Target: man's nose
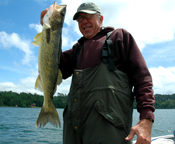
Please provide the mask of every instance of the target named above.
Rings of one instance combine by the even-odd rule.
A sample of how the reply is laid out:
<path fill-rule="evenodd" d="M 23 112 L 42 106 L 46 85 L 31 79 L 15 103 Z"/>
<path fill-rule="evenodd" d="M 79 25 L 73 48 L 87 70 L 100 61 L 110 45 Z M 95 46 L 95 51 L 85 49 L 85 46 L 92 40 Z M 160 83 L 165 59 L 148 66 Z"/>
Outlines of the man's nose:
<path fill-rule="evenodd" d="M 82 23 L 87 23 L 87 21 L 88 23 L 87 18 L 83 17 Z"/>

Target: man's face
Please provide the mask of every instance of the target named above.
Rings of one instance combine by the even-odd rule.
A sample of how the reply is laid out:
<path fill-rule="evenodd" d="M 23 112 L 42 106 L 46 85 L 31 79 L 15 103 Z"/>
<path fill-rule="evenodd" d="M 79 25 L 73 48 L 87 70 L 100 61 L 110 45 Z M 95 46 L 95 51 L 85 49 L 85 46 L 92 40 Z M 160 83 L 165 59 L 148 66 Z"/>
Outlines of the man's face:
<path fill-rule="evenodd" d="M 79 29 L 82 34 L 85 38 L 90 39 L 94 37 L 100 30 L 101 26 L 102 28 L 103 16 L 100 16 L 100 18 L 97 14 L 93 14 L 92 16 L 93 17 L 89 19 L 83 16 L 89 15 L 85 13 L 79 13 L 79 16 L 77 17 L 82 16 L 83 18 L 82 22 L 78 22 L 79 26 Z"/>

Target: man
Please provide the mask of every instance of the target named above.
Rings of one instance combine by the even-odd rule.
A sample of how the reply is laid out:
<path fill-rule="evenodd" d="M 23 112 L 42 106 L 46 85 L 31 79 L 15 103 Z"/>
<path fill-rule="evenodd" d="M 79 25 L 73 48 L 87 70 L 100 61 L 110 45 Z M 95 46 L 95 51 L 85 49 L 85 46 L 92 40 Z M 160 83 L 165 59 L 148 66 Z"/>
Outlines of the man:
<path fill-rule="evenodd" d="M 126 144 L 131 143 L 131 139 L 137 134 L 137 140 L 136 144 L 147 144 L 151 143 L 151 130 L 154 119 L 154 115 L 153 113 L 155 109 L 153 105 L 155 101 L 152 88 L 152 79 L 143 57 L 133 37 L 125 29 L 115 29 L 111 27 L 102 27 L 103 17 L 100 8 L 95 4 L 87 1 L 79 6 L 72 20 L 77 20 L 79 27 L 79 29 L 83 36 L 73 47 L 73 48 L 62 53 L 60 61 L 60 67 L 64 80 L 73 74 L 71 87 L 69 93 L 66 107 L 63 114 L 64 119 L 63 138 L 63 144 Z M 135 95 L 137 103 L 137 109 L 140 114 L 140 119 L 139 123 L 131 128 L 132 120 L 133 100 Z M 107 33 L 112 31 L 110 38 L 112 41 L 112 51 L 108 50 L 108 54 L 106 58 L 102 56 L 102 53 L 105 41 L 107 37 Z M 42 19 L 47 10 L 41 11 L 41 24 L 43 24 Z M 134 95 L 133 97 L 132 90 L 134 86 Z M 110 69 L 110 65 L 114 65 L 112 69 Z"/>

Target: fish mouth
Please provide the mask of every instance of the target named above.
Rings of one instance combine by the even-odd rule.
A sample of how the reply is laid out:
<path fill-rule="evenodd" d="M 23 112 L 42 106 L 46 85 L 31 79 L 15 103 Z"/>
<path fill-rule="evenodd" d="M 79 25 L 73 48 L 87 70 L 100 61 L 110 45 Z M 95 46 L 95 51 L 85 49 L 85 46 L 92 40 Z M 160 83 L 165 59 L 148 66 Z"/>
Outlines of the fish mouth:
<path fill-rule="evenodd" d="M 67 5 L 65 4 L 61 4 L 63 5 L 58 5 L 60 6 L 67 7 Z"/>

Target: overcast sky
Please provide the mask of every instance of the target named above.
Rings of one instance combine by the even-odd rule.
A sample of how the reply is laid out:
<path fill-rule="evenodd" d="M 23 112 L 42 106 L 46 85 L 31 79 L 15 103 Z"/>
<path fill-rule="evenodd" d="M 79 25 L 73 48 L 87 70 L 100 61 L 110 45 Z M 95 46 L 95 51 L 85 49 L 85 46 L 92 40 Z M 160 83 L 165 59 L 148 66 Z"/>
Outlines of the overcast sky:
<path fill-rule="evenodd" d="M 115 28 L 123 28 L 130 32 L 135 39 L 145 59 L 153 78 L 154 90 L 154 94 L 171 94 L 175 93 L 175 0 L 92 0 L 101 8 L 104 18 L 103 26 L 112 26 Z M 0 0 L 0 91 L 8 91 L 34 93 L 43 94 L 34 88 L 35 83 L 38 73 L 38 47 L 35 47 L 31 44 L 35 35 L 42 30 L 40 23 L 40 12 L 53 4 L 55 0 Z M 67 11 L 62 36 L 63 42 L 62 49 L 63 51 L 71 48 L 74 43 L 82 36 L 79 31 L 77 26 L 77 22 L 73 21 L 72 18 L 77 8 L 82 2 L 87 2 L 84 0 L 64 0 L 60 1 L 56 1 L 60 4 L 67 4 Z M 71 78 L 63 81 L 63 83 L 57 88 L 57 92 L 67 94 L 71 83 Z"/>

